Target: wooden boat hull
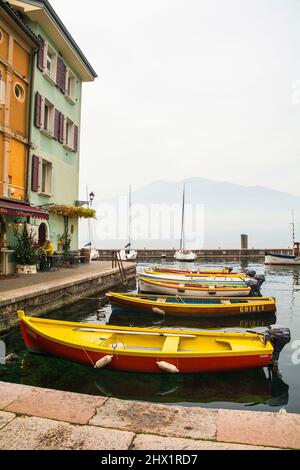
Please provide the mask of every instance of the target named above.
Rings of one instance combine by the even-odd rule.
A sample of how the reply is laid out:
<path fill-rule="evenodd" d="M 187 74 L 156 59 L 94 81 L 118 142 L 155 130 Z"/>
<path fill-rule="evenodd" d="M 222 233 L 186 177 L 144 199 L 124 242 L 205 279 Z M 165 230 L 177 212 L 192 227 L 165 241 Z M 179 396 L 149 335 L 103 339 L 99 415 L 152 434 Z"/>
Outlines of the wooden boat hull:
<path fill-rule="evenodd" d="M 268 265 L 272 265 L 291 266 L 300 266 L 300 257 L 284 255 L 275 254 L 271 253 L 267 253 L 265 257 L 265 264 Z"/>
<path fill-rule="evenodd" d="M 276 303 L 274 298 L 235 298 L 234 302 L 229 298 L 209 299 L 211 298 L 184 297 L 181 301 L 176 297 L 168 297 L 132 294 L 125 294 L 110 292 L 107 296 L 112 306 L 130 311 L 172 316 L 179 317 L 194 317 L 209 318 L 230 317 L 254 314 L 255 315 L 265 313 L 276 312 Z"/>
<path fill-rule="evenodd" d="M 239 273 L 231 272 L 228 268 L 220 269 L 210 269 L 192 270 L 184 269 L 166 268 L 163 266 L 153 266 L 151 271 L 168 273 L 181 274 L 186 274 L 190 275 L 194 274 L 195 276 L 200 275 L 205 275 L 205 276 L 213 274 L 219 275 L 219 274 L 223 276 L 227 274 L 231 276 L 246 276 L 246 274 L 244 273 Z"/>
<path fill-rule="evenodd" d="M 203 276 L 205 275 L 197 276 L 191 276 L 187 274 L 181 274 L 165 273 L 153 272 L 146 269 L 142 275 L 144 278 L 161 281 L 169 281 L 186 282 L 193 283 L 196 285 L 200 283 L 203 284 L 212 284 L 233 285 L 237 285 L 244 286 L 246 281 L 250 279 L 245 277 L 244 278 L 224 276 L 217 276 L 213 275 Z"/>
<path fill-rule="evenodd" d="M 214 333 L 188 332 L 188 341 L 196 341 L 195 337 L 201 336 L 200 340 L 209 336 L 216 339 L 217 354 L 211 351 L 205 352 L 191 350 L 184 354 L 177 350 L 165 347 L 155 350 L 147 351 L 147 347 L 142 347 L 138 350 L 127 350 L 126 343 L 121 347 L 116 343 L 114 348 L 108 352 L 106 347 L 94 341 L 87 346 L 85 329 L 93 329 L 93 340 L 99 335 L 99 340 L 110 330 L 118 332 L 118 327 L 109 327 L 94 325 L 36 319 L 26 317 L 23 312 L 19 312 L 20 321 L 23 338 L 28 349 L 32 352 L 51 355 L 94 367 L 97 362 L 111 353 L 112 361 L 105 367 L 113 370 L 133 372 L 156 373 L 167 373 L 158 366 L 161 360 L 175 366 L 180 373 L 196 373 L 239 370 L 265 367 L 271 364 L 274 350 L 270 342 L 264 344 L 256 334 L 230 333 Z M 139 329 L 139 334 L 154 335 L 157 341 L 173 340 L 173 336 L 183 337 L 182 331 L 174 330 L 153 330 Z M 56 328 L 60 329 L 60 325 L 70 335 L 63 334 L 56 337 L 50 332 Z M 75 336 L 83 338 L 82 343 L 74 341 Z M 133 333 L 131 328 L 121 328 L 129 332 Z M 238 341 L 238 347 L 230 347 L 231 341 L 234 346 Z M 121 332 L 118 336 L 120 342 Z"/>
<path fill-rule="evenodd" d="M 164 268 L 160 266 L 155 266 L 150 270 L 145 270 L 146 273 L 167 274 L 182 275 L 195 278 L 210 277 L 219 277 L 240 278 L 242 279 L 247 277 L 247 273 L 241 273 L 231 272 L 225 269 L 223 270 L 212 270 L 204 271 L 206 270 L 192 271 L 167 268 Z"/>
<path fill-rule="evenodd" d="M 184 283 L 168 281 L 162 282 L 151 280 L 140 276 L 138 277 L 139 285 L 139 289 L 141 293 L 149 293 L 170 295 L 189 296 L 213 296 L 226 297 L 230 296 L 241 297 L 250 295 L 251 291 L 250 287 L 231 286 L 213 285 L 209 286 L 200 284 L 196 286 L 188 283 Z"/>

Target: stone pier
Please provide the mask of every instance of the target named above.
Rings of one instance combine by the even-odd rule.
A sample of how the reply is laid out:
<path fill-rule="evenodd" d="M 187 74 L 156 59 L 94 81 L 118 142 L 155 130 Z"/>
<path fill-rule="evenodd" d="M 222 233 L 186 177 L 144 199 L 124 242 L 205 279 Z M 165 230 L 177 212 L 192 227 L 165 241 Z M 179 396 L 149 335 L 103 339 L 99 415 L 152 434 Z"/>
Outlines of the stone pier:
<path fill-rule="evenodd" d="M 25 310 L 28 315 L 36 316 L 53 311 L 66 305 L 71 304 L 83 299 L 103 295 L 108 289 L 125 289 L 119 269 L 113 268 L 111 262 L 100 261 L 89 264 L 83 264 L 76 268 L 62 269 L 53 272 L 39 273 L 35 275 L 19 275 L 14 278 L 0 281 L 0 332 L 5 331 L 18 324 L 17 310 Z M 128 287 L 135 287 L 136 264 L 130 263 L 125 263 L 124 266 Z"/>
<path fill-rule="evenodd" d="M 300 415 L 285 413 L 225 410 L 221 409 L 206 409 L 191 407 L 168 406 L 137 402 L 126 401 L 98 396 L 92 396 L 0 382 L 0 450 L 83 450 L 87 449 L 100 450 L 175 450 L 179 451 L 198 450 L 261 450 L 300 449 Z"/>

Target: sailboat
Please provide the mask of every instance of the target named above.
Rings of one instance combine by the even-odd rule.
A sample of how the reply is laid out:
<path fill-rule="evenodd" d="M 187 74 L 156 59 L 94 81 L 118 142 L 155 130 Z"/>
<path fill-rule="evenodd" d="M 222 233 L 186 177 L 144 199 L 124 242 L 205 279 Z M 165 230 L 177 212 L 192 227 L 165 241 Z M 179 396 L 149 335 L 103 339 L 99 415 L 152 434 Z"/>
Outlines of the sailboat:
<path fill-rule="evenodd" d="M 180 250 L 175 253 L 174 257 L 177 261 L 188 262 L 192 262 L 196 260 L 197 259 L 197 255 L 193 251 L 185 249 L 185 185 L 184 183 L 183 192 L 182 213 L 182 220 L 181 233 Z"/>
<path fill-rule="evenodd" d="M 125 248 L 120 251 L 120 257 L 122 261 L 135 261 L 137 258 L 137 251 L 131 249 L 132 244 L 131 243 L 131 228 L 132 216 L 131 212 L 132 206 L 132 193 L 131 184 L 129 187 L 129 194 L 128 215 L 128 239 L 129 241 Z"/>
<path fill-rule="evenodd" d="M 295 241 L 295 228 L 294 215 L 294 211 L 292 211 L 292 221 L 291 226 L 292 224 L 293 242 L 293 255 L 280 254 L 268 252 L 265 253 L 265 265 L 272 265 L 295 266 L 300 266 L 300 243 Z"/>

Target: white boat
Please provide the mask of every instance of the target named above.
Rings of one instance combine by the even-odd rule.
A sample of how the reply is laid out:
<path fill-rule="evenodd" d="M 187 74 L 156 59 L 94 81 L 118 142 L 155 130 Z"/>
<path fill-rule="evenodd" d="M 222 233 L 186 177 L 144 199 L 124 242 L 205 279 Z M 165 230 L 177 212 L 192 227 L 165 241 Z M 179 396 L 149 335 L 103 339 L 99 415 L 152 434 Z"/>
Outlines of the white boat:
<path fill-rule="evenodd" d="M 120 257 L 122 261 L 135 261 L 137 258 L 137 253 L 135 250 L 131 250 L 124 249 L 120 251 Z"/>
<path fill-rule="evenodd" d="M 129 187 L 129 194 L 128 215 L 128 239 L 129 241 L 125 248 L 120 251 L 120 259 L 123 261 L 134 261 L 136 260 L 138 255 L 137 251 L 131 249 L 131 227 L 132 217 L 131 213 L 132 203 L 132 195 L 131 184 Z"/>
<path fill-rule="evenodd" d="M 265 259 L 265 264 L 268 265 L 273 265 L 292 266 L 300 266 L 300 258 L 299 256 L 278 254 L 266 252 Z"/>
<path fill-rule="evenodd" d="M 157 281 L 150 279 L 143 278 L 142 276 L 138 276 L 139 290 L 142 293 L 148 293 L 169 295 L 182 296 L 205 296 L 230 297 L 241 297 L 250 295 L 251 291 L 251 287 L 247 286 L 228 286 L 219 284 L 217 285 L 192 285 L 186 282 L 166 281 Z"/>
<path fill-rule="evenodd" d="M 98 250 L 97 250 L 93 248 L 91 250 L 91 261 L 95 261 L 99 260 L 100 256 Z"/>
<path fill-rule="evenodd" d="M 175 253 L 174 257 L 177 261 L 188 262 L 192 262 L 196 260 L 197 259 L 197 255 L 193 252 L 189 250 L 180 250 Z"/>
<path fill-rule="evenodd" d="M 192 262 L 196 260 L 197 259 L 197 255 L 193 251 L 185 249 L 185 185 L 184 183 L 183 191 L 182 212 L 182 219 L 181 234 L 180 249 L 175 253 L 174 257 L 177 261 L 184 262 Z"/>
<path fill-rule="evenodd" d="M 292 224 L 291 222 L 293 233 L 292 231 L 293 241 L 293 254 L 291 255 L 268 252 L 265 253 L 265 264 L 268 265 L 294 266 L 300 266 L 300 243 L 295 241 L 295 231 L 294 212 L 292 212 Z"/>

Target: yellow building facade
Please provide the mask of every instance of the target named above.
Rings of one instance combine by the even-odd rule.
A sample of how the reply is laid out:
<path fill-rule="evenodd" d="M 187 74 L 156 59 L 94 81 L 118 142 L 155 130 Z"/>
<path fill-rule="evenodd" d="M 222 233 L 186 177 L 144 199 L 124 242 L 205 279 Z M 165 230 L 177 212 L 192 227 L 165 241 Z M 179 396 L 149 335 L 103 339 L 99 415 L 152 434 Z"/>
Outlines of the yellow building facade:
<path fill-rule="evenodd" d="M 37 47 L 33 34 L 28 30 L 5 2 L 0 2 L 0 196 L 11 200 L 24 201 L 27 197 L 27 173 L 29 142 L 29 122 L 31 67 L 32 56 Z"/>

